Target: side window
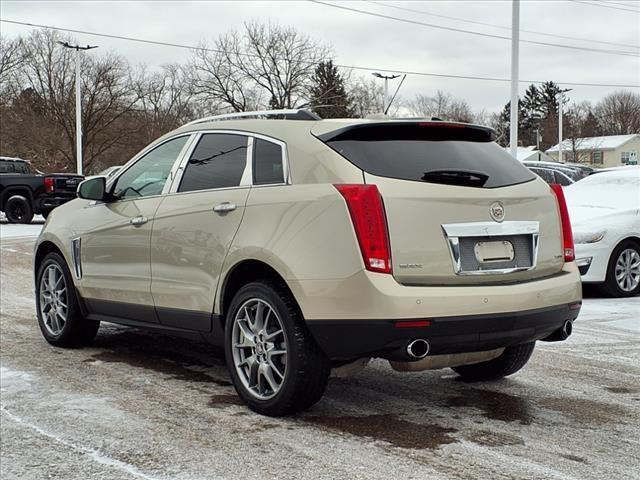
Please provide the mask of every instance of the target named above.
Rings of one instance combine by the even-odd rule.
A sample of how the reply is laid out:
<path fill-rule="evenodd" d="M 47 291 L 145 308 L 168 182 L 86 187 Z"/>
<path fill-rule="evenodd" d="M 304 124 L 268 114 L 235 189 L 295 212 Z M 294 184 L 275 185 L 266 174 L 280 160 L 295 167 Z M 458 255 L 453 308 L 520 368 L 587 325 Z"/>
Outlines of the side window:
<path fill-rule="evenodd" d="M 0 173 L 12 173 L 13 171 L 12 165 L 11 162 L 5 161 L 0 161 Z"/>
<path fill-rule="evenodd" d="M 162 191 L 172 168 L 187 140 L 188 134 L 165 142 L 142 157 L 132 166 L 125 171 L 117 180 L 112 192 L 114 196 L 121 199 L 143 197 L 155 195 L 159 195 Z"/>
<path fill-rule="evenodd" d="M 24 174 L 28 174 L 30 173 L 28 164 L 20 162 L 15 164 L 15 171 L 18 173 Z"/>
<path fill-rule="evenodd" d="M 283 154 L 281 146 L 275 143 L 261 139 L 254 139 L 253 156 L 253 183 L 257 185 L 262 184 L 271 184 L 284 183 Z"/>
<path fill-rule="evenodd" d="M 225 134 L 204 134 L 192 154 L 186 166 L 178 191 L 183 192 L 239 186 L 246 164 L 248 137 L 243 135 Z"/>

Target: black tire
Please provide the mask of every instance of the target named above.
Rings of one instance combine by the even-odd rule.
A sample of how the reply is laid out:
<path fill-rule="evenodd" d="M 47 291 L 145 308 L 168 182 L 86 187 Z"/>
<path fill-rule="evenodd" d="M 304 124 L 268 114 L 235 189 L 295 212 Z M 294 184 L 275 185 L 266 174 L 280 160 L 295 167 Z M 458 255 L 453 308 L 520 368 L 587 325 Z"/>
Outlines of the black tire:
<path fill-rule="evenodd" d="M 26 224 L 30 223 L 34 215 L 32 207 L 28 199 L 21 195 L 13 195 L 6 200 L 5 207 L 5 214 L 9 223 L 21 223 Z"/>
<path fill-rule="evenodd" d="M 616 279 L 616 265 L 622 254 L 630 250 L 635 251 L 638 256 L 640 256 L 640 244 L 632 240 L 628 239 L 621 242 L 613 251 L 609 260 L 605 282 L 598 287 L 601 293 L 610 297 L 626 297 L 637 296 L 640 292 L 640 283 L 634 288 L 630 290 L 624 290 L 618 283 Z"/>
<path fill-rule="evenodd" d="M 64 260 L 60 254 L 53 252 L 46 255 L 38 269 L 36 280 L 36 308 L 39 326 L 43 336 L 47 342 L 54 346 L 71 348 L 84 346 L 91 342 L 95 337 L 100 325 L 100 321 L 94 321 L 83 318 L 78 302 L 77 295 L 71 274 Z M 66 305 L 65 313 L 66 318 L 63 323 L 60 316 L 56 317 L 54 324 L 49 313 L 53 309 L 41 308 L 45 299 L 46 287 L 43 283 L 43 276 L 48 275 L 51 267 L 55 274 L 60 271 L 61 275 L 55 283 L 60 289 L 63 282 L 66 290 L 59 296 L 61 304 Z M 62 322 L 61 327 L 57 333 L 54 326 L 59 326 Z"/>
<path fill-rule="evenodd" d="M 310 408 L 321 398 L 326 388 L 330 371 L 330 365 L 327 358 L 317 345 L 307 329 L 303 318 L 295 302 L 284 285 L 269 279 L 265 279 L 245 285 L 235 294 L 228 311 L 225 332 L 225 353 L 228 370 L 237 393 L 252 410 L 260 414 L 277 417 L 290 414 Z M 276 313 L 286 337 L 286 368 L 278 391 L 272 398 L 266 399 L 257 398 L 242 381 L 235 365 L 232 347 L 233 328 L 239 311 L 246 304 L 257 299 L 266 303 Z M 250 353 L 255 354 L 256 349 L 251 347 Z"/>
<path fill-rule="evenodd" d="M 529 360 L 535 348 L 535 340 L 534 342 L 526 343 L 511 347 L 507 347 L 502 354 L 498 357 L 489 361 L 475 364 L 452 367 L 452 369 L 466 381 L 483 381 L 496 380 L 513 374 L 520 370 Z"/>

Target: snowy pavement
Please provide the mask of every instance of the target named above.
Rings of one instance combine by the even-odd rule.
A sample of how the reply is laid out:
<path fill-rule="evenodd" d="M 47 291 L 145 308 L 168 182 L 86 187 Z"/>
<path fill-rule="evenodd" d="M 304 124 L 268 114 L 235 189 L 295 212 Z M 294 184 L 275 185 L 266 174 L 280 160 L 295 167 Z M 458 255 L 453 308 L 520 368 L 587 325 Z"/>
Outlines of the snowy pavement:
<path fill-rule="evenodd" d="M 93 347 L 67 350 L 53 348 L 42 340 L 35 320 L 31 259 L 33 243 L 41 225 L 14 226 L 1 223 L 0 230 L 0 476 L 3 480 L 53 478 L 76 479 L 385 479 L 636 479 L 640 452 L 640 298 L 622 299 L 587 298 L 570 340 L 560 343 L 539 343 L 531 363 L 517 375 L 496 383 L 469 384 L 458 381 L 450 370 L 403 374 L 394 371 L 384 361 L 376 361 L 353 378 L 331 379 L 325 397 L 311 410 L 294 418 L 274 419 L 257 416 L 241 405 L 232 388 L 220 353 L 206 345 L 110 325 L 102 326 Z"/>

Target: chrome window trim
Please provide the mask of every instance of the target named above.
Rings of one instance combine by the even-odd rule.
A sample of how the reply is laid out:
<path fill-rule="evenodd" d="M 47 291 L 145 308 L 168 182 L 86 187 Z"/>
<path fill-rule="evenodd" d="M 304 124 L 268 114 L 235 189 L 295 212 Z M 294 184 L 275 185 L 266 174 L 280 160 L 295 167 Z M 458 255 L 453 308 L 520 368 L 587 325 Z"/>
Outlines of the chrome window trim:
<path fill-rule="evenodd" d="M 225 129 L 209 129 L 192 132 L 193 138 L 190 143 L 190 148 L 184 154 L 180 162 L 175 171 L 176 175 L 169 190 L 166 192 L 166 196 L 179 195 L 193 193 L 221 191 L 248 188 L 255 188 L 290 185 L 291 181 L 289 164 L 289 160 L 286 143 L 278 139 L 265 135 L 241 130 Z M 248 138 L 246 162 L 239 186 L 208 189 L 181 192 L 177 192 L 187 163 L 191 155 L 195 149 L 200 139 L 205 134 L 232 134 L 245 136 Z M 269 184 L 253 184 L 253 150 L 255 137 L 279 145 L 281 150 L 283 165 L 283 172 L 284 182 Z"/>
<path fill-rule="evenodd" d="M 254 137 L 250 136 L 248 140 L 248 144 L 246 160 L 245 167 L 243 174 L 240 181 L 240 186 L 249 185 L 253 185 L 253 157 L 254 141 Z"/>
<path fill-rule="evenodd" d="M 442 224 L 441 226 L 445 235 L 454 269 L 454 273 L 461 276 L 482 275 L 502 275 L 531 270 L 536 269 L 539 243 L 539 221 L 506 221 L 501 223 L 483 222 L 475 222 L 451 224 Z M 532 253 L 531 266 L 523 267 L 515 267 L 500 269 L 493 269 L 468 271 L 462 270 L 459 239 L 464 237 L 493 236 L 507 236 L 510 235 L 531 235 L 532 243 Z"/>
<path fill-rule="evenodd" d="M 283 168 L 283 182 L 264 184 L 257 184 L 253 183 L 253 176 L 251 179 L 253 186 L 258 187 L 270 186 L 287 185 L 291 184 L 290 170 L 289 165 L 289 161 L 286 143 L 278 139 L 264 135 L 260 134 L 252 134 L 253 137 L 273 143 L 281 147 L 281 152 Z M 253 165 L 253 155 L 251 158 L 251 162 Z"/>

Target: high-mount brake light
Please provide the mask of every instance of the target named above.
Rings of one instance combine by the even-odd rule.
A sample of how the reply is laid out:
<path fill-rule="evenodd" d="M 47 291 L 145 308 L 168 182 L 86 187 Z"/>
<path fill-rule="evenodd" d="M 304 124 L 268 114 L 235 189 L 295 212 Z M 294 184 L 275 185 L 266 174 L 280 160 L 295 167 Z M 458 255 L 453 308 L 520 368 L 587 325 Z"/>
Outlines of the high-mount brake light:
<path fill-rule="evenodd" d="M 561 185 L 557 184 L 551 184 L 550 186 L 552 191 L 555 195 L 558 207 L 561 222 L 563 239 L 563 253 L 565 262 L 570 262 L 575 260 L 575 251 L 571 225 L 569 215 L 563 190 Z"/>
<path fill-rule="evenodd" d="M 357 237 L 366 269 L 370 271 L 390 274 L 392 271 L 389 238 L 383 202 L 376 185 L 366 184 L 335 184 L 336 188 L 345 199 Z"/>
<path fill-rule="evenodd" d="M 53 193 L 55 190 L 55 179 L 51 177 L 45 177 L 44 181 L 45 191 L 47 193 Z"/>

